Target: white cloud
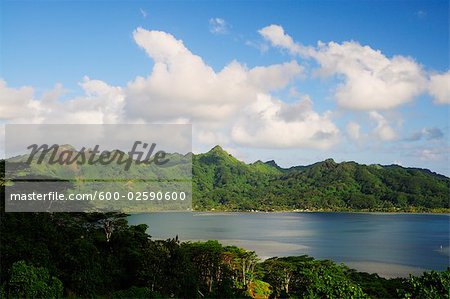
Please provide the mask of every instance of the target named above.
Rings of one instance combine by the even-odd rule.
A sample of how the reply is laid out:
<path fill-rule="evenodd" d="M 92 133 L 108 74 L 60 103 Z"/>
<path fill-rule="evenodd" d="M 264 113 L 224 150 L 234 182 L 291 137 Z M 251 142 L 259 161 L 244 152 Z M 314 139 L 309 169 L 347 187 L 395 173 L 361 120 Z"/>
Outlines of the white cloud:
<path fill-rule="evenodd" d="M 216 130 L 209 130 L 206 128 L 202 128 L 202 126 L 195 126 L 193 129 L 193 134 L 195 137 L 197 142 L 203 145 L 207 145 L 211 147 L 215 145 L 221 145 L 228 144 L 229 142 L 229 138 L 223 132 Z"/>
<path fill-rule="evenodd" d="M 450 71 L 442 74 L 435 74 L 431 75 L 428 88 L 429 93 L 435 98 L 434 102 L 438 104 L 450 104 Z"/>
<path fill-rule="evenodd" d="M 295 60 L 279 64 L 249 68 L 236 61 L 232 61 L 221 70 L 216 71 L 188 49 L 182 41 L 165 32 L 137 28 L 133 34 L 134 40 L 155 63 L 147 77 L 137 77 L 123 86 L 110 86 L 105 82 L 84 77 L 80 85 L 83 95 L 62 101 L 61 96 L 66 92 L 61 85 L 56 85 L 54 89 L 37 98 L 32 87 L 9 88 L 5 81 L 0 81 L 0 121 L 15 123 L 194 123 L 194 138 L 196 143 L 212 145 L 217 144 L 230 145 L 234 142 L 242 145 L 258 147 L 296 147 L 329 148 L 339 141 L 340 131 L 332 121 L 330 112 L 319 114 L 313 110 L 311 100 L 305 97 L 294 103 L 289 104 L 274 98 L 271 93 L 291 87 L 288 94 L 293 97 L 300 97 L 295 88 L 290 85 L 292 81 L 306 72 Z M 393 108 L 409 101 L 424 88 L 425 80 L 421 67 L 411 59 L 400 56 L 388 58 L 380 52 L 354 42 L 320 44 L 315 48 L 301 46 L 285 33 L 281 26 L 272 25 L 259 30 L 260 34 L 274 46 L 286 49 L 292 54 L 315 59 L 319 66 L 317 73 L 322 76 L 337 76 L 343 78 L 342 84 L 337 87 L 335 96 L 339 105 L 345 108 L 368 111 L 369 117 L 375 124 L 372 135 L 362 133 L 360 124 L 353 122 L 347 123 L 346 130 L 349 139 L 360 142 L 371 136 L 382 141 L 392 141 L 398 139 L 397 133 L 380 110 Z M 430 76 L 428 89 L 438 102 L 447 102 L 449 73 Z M 429 139 L 439 133 L 435 130 L 426 130 L 418 137 Z"/>
<path fill-rule="evenodd" d="M 341 44 L 331 42 L 326 45 L 320 45 L 317 51 L 313 52 L 312 57 L 317 60 L 320 66 L 318 73 L 325 76 L 336 75 L 343 76 L 343 83 L 336 88 L 335 97 L 341 107 L 354 110 L 362 110 L 366 111 L 391 109 L 411 101 L 423 92 L 426 85 L 426 79 L 420 65 L 410 58 L 399 56 L 395 56 L 389 59 L 380 52 L 354 42 L 345 42 Z"/>
<path fill-rule="evenodd" d="M 373 133 L 374 133 L 376 137 L 382 141 L 391 141 L 396 139 L 397 135 L 393 128 L 391 127 L 385 117 L 379 113 L 374 111 L 373 111 L 369 113 L 369 117 L 374 121 L 376 122 L 376 126 Z"/>
<path fill-rule="evenodd" d="M 352 121 L 348 121 L 346 125 L 346 135 L 349 141 L 353 142 L 360 147 L 369 148 L 379 148 L 380 144 L 385 142 L 396 141 L 400 139 L 400 137 L 397 131 L 401 128 L 403 120 L 398 113 L 389 112 L 382 114 L 376 111 L 372 111 L 365 114 L 369 117 L 360 118 L 358 122 Z M 403 142 L 406 139 L 402 139 Z"/>
<path fill-rule="evenodd" d="M 221 18 L 211 18 L 209 21 L 210 28 L 210 32 L 214 34 L 224 34 L 228 33 L 230 25 L 223 19 Z"/>
<path fill-rule="evenodd" d="M 16 119 L 24 118 L 31 120 L 33 117 L 32 113 L 33 109 L 38 109 L 39 103 L 34 98 L 34 89 L 31 87 L 12 88 L 8 87 L 4 80 L 0 80 L 0 93 L 1 97 L 0 106 L 0 120 L 12 121 Z"/>
<path fill-rule="evenodd" d="M 303 68 L 295 61 L 280 64 L 250 68 L 237 62 L 233 61 L 217 72 L 208 65 L 199 57 L 186 48 L 182 41 L 165 32 L 146 30 L 138 27 L 133 36 L 136 42 L 155 63 L 148 77 L 138 77 L 128 83 L 125 87 L 111 86 L 104 82 L 85 77 L 80 84 L 84 94 L 62 101 L 61 97 L 66 91 L 59 85 L 36 100 L 33 88 L 24 87 L 20 89 L 8 88 L 5 82 L 0 83 L 0 93 L 9 100 L 0 102 L 1 118 L 6 122 L 63 123 L 195 123 L 195 142 L 203 144 L 226 144 L 230 142 L 230 131 L 236 119 L 240 118 L 245 107 L 250 106 L 257 101 L 257 94 L 263 94 L 270 98 L 270 93 L 287 87 L 293 79 L 302 74 Z M 285 119 L 295 118 L 295 110 L 282 109 Z M 308 110 L 308 118 L 317 117 L 321 120 L 329 117 L 321 117 Z M 322 141 L 316 141 L 317 146 L 322 146 Z M 304 113 L 298 109 L 298 114 Z"/>
<path fill-rule="evenodd" d="M 128 84 L 126 91 L 127 100 L 126 111 L 128 117 L 144 119 L 150 122 L 167 121 L 181 117 L 185 117 L 192 121 L 199 122 L 203 121 L 214 122 L 228 121 L 245 105 L 256 100 L 257 93 L 264 93 L 283 88 L 304 70 L 295 61 L 287 63 L 249 69 L 234 60 L 217 73 L 199 57 L 188 50 L 181 41 L 167 33 L 159 31 L 149 31 L 139 27 L 134 33 L 135 40 L 139 46 L 143 48 L 154 62 L 153 69 L 147 78 L 139 77 Z"/>
<path fill-rule="evenodd" d="M 263 28 L 258 31 L 259 34 L 263 36 L 263 38 L 270 42 L 274 46 L 279 48 L 288 50 L 291 54 L 296 55 L 301 55 L 305 53 L 306 49 L 299 44 L 295 43 L 290 35 L 286 34 L 282 26 L 278 25 L 270 25 Z"/>
<path fill-rule="evenodd" d="M 303 67 L 297 64 L 296 60 L 292 60 L 291 62 L 263 67 L 257 67 L 253 68 L 248 71 L 248 77 L 250 85 L 254 86 L 260 91 L 271 91 L 279 89 L 286 87 L 291 80 L 296 76 L 302 74 L 304 71 Z"/>
<path fill-rule="evenodd" d="M 320 115 L 312 110 L 312 103 L 310 99 L 306 98 L 293 104 L 288 104 L 267 95 L 259 95 L 257 101 L 251 104 L 244 110 L 244 114 L 235 124 L 232 130 L 232 137 L 235 142 L 242 145 L 266 148 L 307 147 L 318 148 L 328 148 L 338 142 L 339 130 L 333 123 L 330 118 L 330 113 Z"/>
<path fill-rule="evenodd" d="M 33 88 L 25 87 L 17 89 L 7 87 L 5 81 L 0 81 L 0 95 L 2 99 L 0 103 L 0 120 L 6 121 L 10 123 L 83 123 L 87 124 L 96 123 L 117 123 L 121 121 L 124 98 L 120 87 L 113 87 L 100 80 L 92 80 L 87 77 L 85 77 L 80 85 L 85 92 L 83 96 L 73 98 L 66 101 L 61 101 L 60 97 L 64 94 L 64 90 L 61 85 L 56 85 L 54 89 L 47 92 L 39 99 L 35 99 L 35 93 Z"/>
<path fill-rule="evenodd" d="M 260 30 L 259 33 L 274 46 L 287 50 L 293 55 L 299 55 L 305 58 L 312 58 L 320 65 L 316 73 L 322 76 L 335 76 L 343 82 L 336 88 L 334 96 L 337 102 L 341 107 L 352 110 L 359 110 L 366 111 L 391 109 L 411 101 L 425 90 L 426 84 L 426 78 L 421 66 L 411 58 L 402 56 L 387 57 L 379 51 L 352 41 L 340 44 L 335 42 L 323 43 L 319 42 L 316 48 L 303 46 L 295 41 L 278 25 L 271 25 Z"/>

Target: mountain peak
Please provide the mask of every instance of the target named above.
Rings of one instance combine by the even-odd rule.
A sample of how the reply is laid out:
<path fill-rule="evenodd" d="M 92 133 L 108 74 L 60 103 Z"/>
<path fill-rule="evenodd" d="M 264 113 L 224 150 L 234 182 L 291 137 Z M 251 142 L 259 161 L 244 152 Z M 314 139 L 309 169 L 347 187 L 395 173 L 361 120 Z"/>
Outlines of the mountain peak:
<path fill-rule="evenodd" d="M 275 167 L 276 168 L 280 168 L 278 164 L 273 160 L 268 160 L 270 161 L 266 161 L 265 164 L 269 166 Z"/>
<path fill-rule="evenodd" d="M 320 163 L 322 166 L 328 169 L 332 169 L 336 167 L 339 164 L 335 162 L 334 159 L 330 158 L 327 159 Z"/>
<path fill-rule="evenodd" d="M 205 153 L 201 154 L 198 155 L 198 159 L 203 162 L 207 164 L 213 164 L 218 165 L 224 162 L 227 163 L 235 163 L 239 161 L 231 155 L 218 145 L 212 148 L 212 149 Z"/>
<path fill-rule="evenodd" d="M 228 154 L 221 146 L 217 145 L 213 147 L 209 152 L 210 153 L 224 153 L 228 155 Z"/>

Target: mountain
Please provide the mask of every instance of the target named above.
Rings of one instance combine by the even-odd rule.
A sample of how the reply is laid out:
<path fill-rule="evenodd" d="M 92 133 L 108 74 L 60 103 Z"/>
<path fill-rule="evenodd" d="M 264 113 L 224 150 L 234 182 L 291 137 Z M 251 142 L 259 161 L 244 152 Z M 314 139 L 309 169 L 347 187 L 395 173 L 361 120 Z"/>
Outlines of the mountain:
<path fill-rule="evenodd" d="M 356 210 L 379 211 L 436 211 L 449 209 L 450 179 L 425 169 L 407 168 L 396 165 L 364 165 L 353 162 L 336 163 L 332 158 L 306 166 L 296 166 L 289 168 L 282 168 L 273 161 L 264 162 L 258 161 L 248 164 L 238 160 L 218 146 L 206 153 L 193 156 L 193 180 L 194 210 L 261 210 L 265 211 L 278 210 Z"/>
<path fill-rule="evenodd" d="M 219 146 L 215 146 L 209 152 L 201 154 L 188 154 L 184 156 L 177 154 L 169 154 L 170 162 L 163 168 L 157 168 L 151 165 L 140 165 L 126 170 L 114 163 L 100 167 L 93 165 L 77 165 L 64 172 L 54 165 L 33 165 L 33 173 L 40 175 L 52 175 L 74 177 L 102 178 L 107 177 L 124 178 L 127 182 L 127 186 L 118 181 L 119 187 L 130 191 L 131 186 L 140 187 L 131 181 L 134 179 L 187 178 L 190 174 L 190 167 L 187 163 L 192 157 L 192 174 L 193 208 L 197 210 L 216 210 L 239 211 L 258 210 L 263 211 L 286 210 L 339 210 L 372 211 L 449 212 L 450 179 L 426 169 L 406 168 L 396 165 L 364 165 L 353 162 L 336 163 L 332 158 L 311 165 L 282 168 L 274 161 L 258 161 L 248 164 L 238 160 Z M 66 149 L 72 149 L 68 145 Z"/>

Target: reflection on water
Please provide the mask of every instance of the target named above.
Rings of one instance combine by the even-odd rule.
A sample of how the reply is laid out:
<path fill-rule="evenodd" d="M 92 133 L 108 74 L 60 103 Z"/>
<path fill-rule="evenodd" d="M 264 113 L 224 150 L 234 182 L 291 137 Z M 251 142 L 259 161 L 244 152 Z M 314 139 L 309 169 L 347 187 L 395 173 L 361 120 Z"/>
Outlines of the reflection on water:
<path fill-rule="evenodd" d="M 225 244 L 234 245 L 255 251 L 263 259 L 274 256 L 283 256 L 307 254 L 319 259 L 331 259 L 337 262 L 343 262 L 356 269 L 368 272 L 375 272 L 387 277 L 406 276 L 410 273 L 418 274 L 427 269 L 442 270 L 449 266 L 449 215 L 386 214 L 342 213 L 154 213 L 133 215 L 129 217 L 130 224 L 144 223 L 149 225 L 149 233 L 155 239 L 166 239 L 178 235 L 181 241 L 196 240 L 218 240 Z"/>
<path fill-rule="evenodd" d="M 450 257 L 450 247 L 448 246 L 440 246 L 440 248 L 435 250 L 436 251 L 440 254 L 444 255 L 445 256 Z"/>

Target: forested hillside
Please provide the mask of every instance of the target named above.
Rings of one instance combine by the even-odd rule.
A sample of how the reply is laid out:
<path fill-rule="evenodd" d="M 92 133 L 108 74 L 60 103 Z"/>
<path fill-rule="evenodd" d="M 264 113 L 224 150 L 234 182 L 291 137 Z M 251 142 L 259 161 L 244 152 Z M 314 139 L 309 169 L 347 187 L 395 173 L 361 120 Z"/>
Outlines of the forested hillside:
<path fill-rule="evenodd" d="M 444 211 L 449 208 L 450 179 L 425 169 L 405 168 L 395 165 L 386 166 L 376 165 L 364 165 L 353 162 L 337 163 L 330 159 L 307 166 L 298 166 L 287 169 L 280 168 L 273 160 L 265 163 L 260 161 L 250 164 L 245 164 L 224 151 L 219 145 L 206 153 L 193 156 L 193 172 L 194 210 L 262 210 L 266 211 L 279 210 L 358 210 L 381 211 Z"/>
<path fill-rule="evenodd" d="M 239 161 L 217 145 L 207 153 L 182 155 L 176 154 L 169 155 L 170 163 L 161 168 L 141 164 L 124 171 L 123 166 L 112 163 L 105 165 L 78 165 L 74 163 L 67 167 L 55 165 L 33 163 L 27 170 L 31 175 L 65 177 L 79 179 L 83 177 L 92 178 L 120 178 L 111 191 L 133 191 L 145 189 L 144 184 L 138 181 L 142 178 L 190 178 L 191 172 L 190 162 L 192 156 L 192 174 L 193 210 L 249 211 L 253 210 L 266 211 L 295 210 L 326 211 L 363 211 L 448 212 L 450 207 L 450 179 L 425 169 L 407 168 L 396 165 L 364 165 L 353 162 L 336 163 L 332 158 L 306 166 L 296 166 L 286 169 L 279 167 L 275 161 L 263 162 L 259 161 L 249 164 Z M 128 184 L 121 183 L 125 177 Z M 12 162 L 11 166 L 22 163 Z M 22 170 L 16 173 L 26 173 Z"/>

